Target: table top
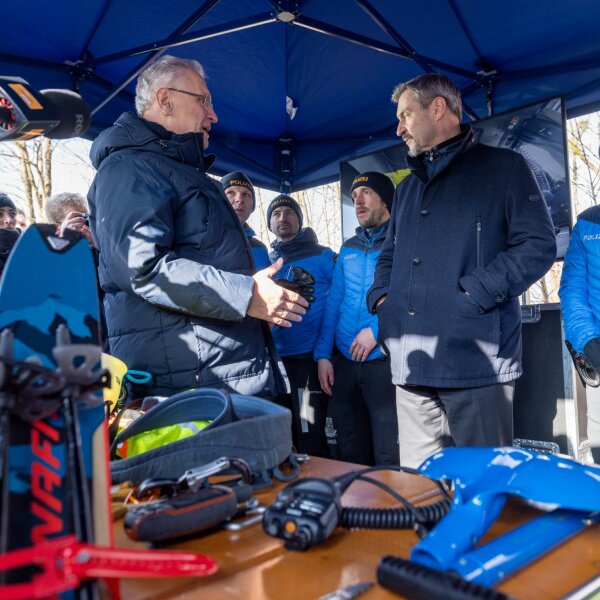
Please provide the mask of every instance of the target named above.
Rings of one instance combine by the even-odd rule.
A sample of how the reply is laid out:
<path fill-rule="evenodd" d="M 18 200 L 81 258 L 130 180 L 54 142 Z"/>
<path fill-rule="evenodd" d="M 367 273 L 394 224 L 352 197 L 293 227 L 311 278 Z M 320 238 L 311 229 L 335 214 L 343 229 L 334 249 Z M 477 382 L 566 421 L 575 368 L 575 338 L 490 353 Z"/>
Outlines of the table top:
<path fill-rule="evenodd" d="M 218 599 L 237 598 L 247 600 L 297 600 L 315 599 L 334 590 L 365 581 L 376 582 L 376 568 L 381 558 L 389 554 L 406 559 L 419 538 L 412 530 L 349 530 L 337 528 L 327 541 L 304 552 L 286 551 L 282 541 L 266 535 L 259 524 L 237 532 L 222 530 L 167 546 L 167 548 L 198 552 L 212 556 L 219 563 L 219 571 L 212 576 L 200 578 L 176 578 L 124 580 L 121 584 L 122 597 L 127 600 L 169 599 Z M 571 539 L 499 585 L 498 589 L 520 600 L 544 600 L 559 599 L 585 582 L 600 574 L 600 526 L 596 525 Z M 437 487 L 425 478 L 396 472 L 387 471 L 375 474 L 377 478 L 414 503 L 426 504 L 439 499 Z M 363 482 L 355 482 L 342 498 L 344 506 L 384 507 L 396 505 L 394 500 L 381 489 Z M 539 513 L 523 505 L 514 503 L 508 505 L 485 539 L 491 539 L 506 532 Z M 329 478 L 356 469 L 356 465 L 313 457 L 302 468 L 302 476 Z M 146 545 L 130 541 L 123 531 L 122 520 L 115 522 L 115 543 L 117 547 L 142 548 Z M 367 600 L 399 598 L 376 584 L 360 598 Z M 262 504 L 269 505 L 284 484 L 279 484 L 256 494 Z"/>

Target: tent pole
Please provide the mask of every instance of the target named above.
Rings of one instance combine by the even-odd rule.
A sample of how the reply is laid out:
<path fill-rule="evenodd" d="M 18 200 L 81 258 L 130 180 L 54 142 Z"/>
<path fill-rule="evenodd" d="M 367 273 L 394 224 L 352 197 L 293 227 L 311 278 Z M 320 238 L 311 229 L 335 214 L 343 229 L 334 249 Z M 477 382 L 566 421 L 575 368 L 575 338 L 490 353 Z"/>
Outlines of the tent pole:
<path fill-rule="evenodd" d="M 401 48 L 352 32 L 337 27 L 302 15 L 300 15 L 294 20 L 290 24 L 343 40 L 405 59 L 411 60 L 412 56 L 407 52 Z M 420 56 L 430 64 L 436 67 L 455 74 L 471 79 L 476 79 L 476 73 L 426 56 Z"/>
<path fill-rule="evenodd" d="M 435 71 L 432 66 L 431 60 L 419 55 L 414 49 L 367 0 L 355 0 L 358 5 L 374 20 L 376 24 L 384 30 L 400 47 L 404 49 L 419 66 L 427 73 L 434 73 Z M 477 120 L 478 116 L 476 112 L 463 102 L 463 111 L 472 119 Z"/>
<path fill-rule="evenodd" d="M 280 193 L 287 194 L 291 193 L 292 185 L 293 161 L 293 141 L 292 137 L 287 135 L 279 139 L 280 167 Z"/>
<path fill-rule="evenodd" d="M 95 61 L 95 65 L 125 57 L 149 52 L 150 56 L 146 59 L 119 82 L 111 94 L 102 100 L 92 111 L 92 116 L 126 87 L 151 62 L 156 59 L 171 47 L 182 45 L 225 34 L 245 28 L 258 26 L 274 20 L 268 12 L 252 18 L 231 23 L 227 26 L 208 28 L 202 31 L 179 36 L 180 28 L 166 40 L 134 48 L 115 54 L 105 56 Z M 189 18 L 183 26 L 187 30 L 192 26 L 211 8 L 221 0 L 209 0 L 202 8 L 204 12 L 200 10 L 195 13 L 193 23 Z"/>

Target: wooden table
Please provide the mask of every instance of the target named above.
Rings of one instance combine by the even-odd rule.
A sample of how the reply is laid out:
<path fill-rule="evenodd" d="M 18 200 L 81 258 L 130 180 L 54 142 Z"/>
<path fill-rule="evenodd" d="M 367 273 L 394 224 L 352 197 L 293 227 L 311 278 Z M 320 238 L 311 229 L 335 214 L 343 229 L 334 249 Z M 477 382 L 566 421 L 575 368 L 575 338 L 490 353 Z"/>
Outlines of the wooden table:
<path fill-rule="evenodd" d="M 350 531 L 338 528 L 328 541 L 303 553 L 285 550 L 281 541 L 265 535 L 260 524 L 238 532 L 221 531 L 169 546 L 173 548 L 209 554 L 219 562 L 219 571 L 211 577 L 149 580 L 125 580 L 121 585 L 123 600 L 169 599 L 188 600 L 199 598 L 204 600 L 236 598 L 246 600 L 311 600 L 342 587 L 365 581 L 376 582 L 376 568 L 380 559 L 387 554 L 407 558 L 418 537 L 413 531 Z M 558 599 L 600 573 L 600 526 L 594 526 L 504 582 L 497 588 L 521 600 L 545 600 Z M 396 473 L 384 472 L 376 476 L 414 503 L 428 503 L 439 499 L 437 488 L 425 478 Z M 345 506 L 394 506 L 394 501 L 380 489 L 362 482 L 356 482 L 342 498 Z M 355 465 L 311 457 L 308 464 L 303 466 L 303 476 L 332 477 L 354 469 Z M 516 504 L 508 506 L 490 532 L 490 538 L 503 533 L 537 513 L 531 509 Z M 366 600 L 391 599 L 399 597 L 376 585 L 360 597 Z M 121 520 L 115 523 L 115 544 L 121 547 L 145 547 L 129 540 L 124 534 Z M 257 494 L 262 504 L 269 504 L 283 485 L 279 485 Z"/>

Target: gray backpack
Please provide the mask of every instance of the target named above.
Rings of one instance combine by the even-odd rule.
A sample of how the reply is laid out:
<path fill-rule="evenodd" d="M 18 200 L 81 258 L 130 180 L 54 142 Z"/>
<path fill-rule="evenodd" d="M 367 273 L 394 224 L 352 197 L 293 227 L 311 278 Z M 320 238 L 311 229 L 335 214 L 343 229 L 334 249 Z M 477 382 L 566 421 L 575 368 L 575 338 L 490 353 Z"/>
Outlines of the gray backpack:
<path fill-rule="evenodd" d="M 299 473 L 299 466 L 293 452 L 291 432 L 291 413 L 288 409 L 258 397 L 230 394 L 226 391 L 209 388 L 202 388 L 180 393 L 163 400 L 133 422 L 116 436 L 111 449 L 112 457 L 118 444 L 133 436 L 153 429 L 190 421 L 207 420 L 211 422 L 207 427 L 192 436 L 128 458 L 111 461 L 110 465 L 113 484 L 132 481 L 135 485 L 148 478 L 177 478 L 187 470 L 200 466 L 222 457 L 240 458 L 247 462 L 253 473 L 253 487 L 258 488 L 270 485 L 272 476 L 284 482 L 293 478 Z M 292 466 L 291 473 L 284 475 L 278 467 L 286 461 Z"/>

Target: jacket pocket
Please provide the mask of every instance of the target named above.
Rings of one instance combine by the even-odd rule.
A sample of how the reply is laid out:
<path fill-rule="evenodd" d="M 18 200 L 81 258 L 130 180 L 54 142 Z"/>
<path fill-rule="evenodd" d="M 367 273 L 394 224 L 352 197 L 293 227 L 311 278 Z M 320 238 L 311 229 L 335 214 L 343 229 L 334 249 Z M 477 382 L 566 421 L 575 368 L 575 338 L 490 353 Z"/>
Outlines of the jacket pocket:
<path fill-rule="evenodd" d="M 457 293 L 455 300 L 455 309 L 458 314 L 468 317 L 477 317 L 482 315 L 486 312 L 471 296 L 466 293 L 459 287 Z"/>
<path fill-rule="evenodd" d="M 204 319 L 193 324 L 193 329 L 197 351 L 197 364 L 196 384 L 204 386 L 234 381 L 238 379 L 256 376 L 264 372 L 267 360 L 264 336 L 260 328 L 260 322 L 248 318 L 239 323 L 219 321 L 218 323 L 209 323 Z"/>
<path fill-rule="evenodd" d="M 457 345 L 464 344 L 465 349 L 470 348 L 473 352 L 477 349 L 487 357 L 497 357 L 500 340 L 500 332 L 499 311 L 497 307 L 487 311 L 483 310 L 474 299 L 460 290 L 457 290 L 454 301 L 454 317 L 451 325 L 452 335 Z"/>

